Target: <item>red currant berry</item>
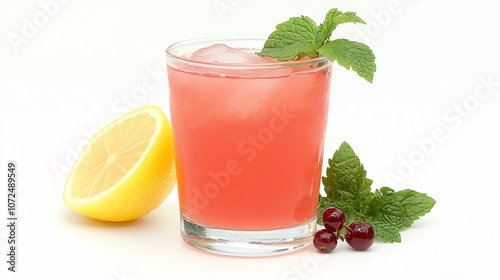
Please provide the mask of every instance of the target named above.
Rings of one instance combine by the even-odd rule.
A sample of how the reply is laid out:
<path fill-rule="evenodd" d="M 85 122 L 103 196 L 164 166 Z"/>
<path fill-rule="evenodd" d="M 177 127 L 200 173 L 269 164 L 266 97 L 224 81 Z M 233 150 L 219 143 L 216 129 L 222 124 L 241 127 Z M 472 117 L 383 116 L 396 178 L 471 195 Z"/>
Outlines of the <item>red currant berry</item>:
<path fill-rule="evenodd" d="M 354 249 L 359 251 L 363 251 L 368 249 L 374 242 L 375 234 L 374 236 L 374 231 L 371 225 L 365 222 L 356 222 L 349 225 L 346 230 L 345 237 L 346 242 Z"/>
<path fill-rule="evenodd" d="M 325 227 L 328 231 L 332 232 L 336 232 L 340 230 L 344 224 L 346 220 L 345 215 L 340 209 L 333 207 L 328 207 L 330 208 L 325 209 L 322 215 L 322 220 Z"/>
<path fill-rule="evenodd" d="M 330 232 L 325 229 L 319 229 L 315 234 L 313 240 L 314 247 L 323 253 L 329 253 L 333 251 L 336 248 L 337 244 L 337 236 L 331 232 Z"/>

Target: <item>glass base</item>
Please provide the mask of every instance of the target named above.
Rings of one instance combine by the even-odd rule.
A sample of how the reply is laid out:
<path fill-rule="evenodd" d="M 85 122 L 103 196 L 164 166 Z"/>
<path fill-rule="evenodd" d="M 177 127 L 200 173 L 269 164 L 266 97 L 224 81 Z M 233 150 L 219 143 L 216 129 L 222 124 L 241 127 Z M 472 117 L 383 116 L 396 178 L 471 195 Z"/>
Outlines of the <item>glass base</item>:
<path fill-rule="evenodd" d="M 203 250 L 220 254 L 244 256 L 263 256 L 287 253 L 302 248 L 310 243 L 316 230 L 316 217 L 308 222 L 294 227 L 273 230 L 253 231 L 233 230 L 205 227 L 188 220 L 181 213 L 181 235 L 185 242 L 192 246 Z"/>

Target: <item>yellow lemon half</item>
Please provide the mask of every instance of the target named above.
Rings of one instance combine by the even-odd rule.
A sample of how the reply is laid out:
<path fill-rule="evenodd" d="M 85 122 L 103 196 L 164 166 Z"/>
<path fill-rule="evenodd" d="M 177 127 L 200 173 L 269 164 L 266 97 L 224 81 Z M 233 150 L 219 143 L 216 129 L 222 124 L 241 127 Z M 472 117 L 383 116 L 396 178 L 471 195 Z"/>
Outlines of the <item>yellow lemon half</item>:
<path fill-rule="evenodd" d="M 71 209 L 80 214 L 97 219 L 107 221 L 127 221 L 135 219 L 147 214 L 158 207 L 171 192 L 175 184 L 175 169 L 173 143 L 173 137 L 170 123 L 160 108 L 153 106 L 145 106 L 127 113 L 106 126 L 93 137 L 82 151 L 71 170 L 65 183 L 63 196 L 65 204 Z"/>

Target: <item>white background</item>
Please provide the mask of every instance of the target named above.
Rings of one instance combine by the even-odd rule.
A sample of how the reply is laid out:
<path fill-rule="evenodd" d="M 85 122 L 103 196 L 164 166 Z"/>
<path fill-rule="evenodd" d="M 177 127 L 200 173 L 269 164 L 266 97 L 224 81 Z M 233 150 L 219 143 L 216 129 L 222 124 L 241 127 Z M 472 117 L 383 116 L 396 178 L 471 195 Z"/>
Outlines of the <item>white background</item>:
<path fill-rule="evenodd" d="M 499 180 L 500 134 L 500 5 L 499 1 L 403 0 L 327 1 L 214 0 L 84 1 L 34 1 L 0 0 L 0 170 L 0 218 L 0 279 L 327 279 L 437 279 L 442 280 L 495 279 L 500 252 Z M 432 212 L 403 232 L 401 244 L 376 243 L 368 252 L 354 252 L 342 243 L 332 255 L 319 255 L 312 247 L 287 255 L 263 258 L 223 257 L 200 252 L 184 244 L 179 235 L 178 208 L 175 191 L 158 210 L 134 222 L 111 224 L 91 220 L 76 214 L 63 205 L 62 192 L 66 175 L 82 145 L 105 123 L 143 104 L 157 104 L 168 114 L 168 87 L 164 67 L 166 46 L 180 40 L 203 36 L 241 34 L 269 34 L 277 23 L 302 14 L 321 22 L 327 10 L 332 7 L 354 11 L 368 22 L 368 26 L 342 25 L 333 35 L 369 43 L 376 55 L 378 67 L 373 84 L 369 84 L 350 71 L 334 66 L 325 157 L 330 157 L 343 140 L 349 142 L 361 159 L 376 187 L 387 185 L 396 189 L 411 188 L 427 193 L 438 201 Z M 6 178 L 8 161 L 16 162 L 18 175 L 18 261 L 15 274 L 7 271 Z M 155 82 L 147 90 L 143 86 L 144 79 Z"/>

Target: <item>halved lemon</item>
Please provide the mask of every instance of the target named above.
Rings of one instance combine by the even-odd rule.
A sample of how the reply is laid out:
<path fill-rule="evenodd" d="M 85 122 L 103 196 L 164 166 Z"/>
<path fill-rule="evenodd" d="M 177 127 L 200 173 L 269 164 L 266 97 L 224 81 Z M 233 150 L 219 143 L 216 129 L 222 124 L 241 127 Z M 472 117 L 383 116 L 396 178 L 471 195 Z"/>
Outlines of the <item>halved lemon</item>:
<path fill-rule="evenodd" d="M 132 111 L 120 117 L 101 129 L 89 142 L 82 151 L 71 170 L 65 183 L 63 196 L 65 204 L 71 209 L 80 214 L 97 219 L 107 221 L 129 221 L 145 215 L 159 206 L 171 192 L 175 184 L 175 169 L 173 143 L 173 137 L 170 123 L 160 108 L 150 105 Z"/>

